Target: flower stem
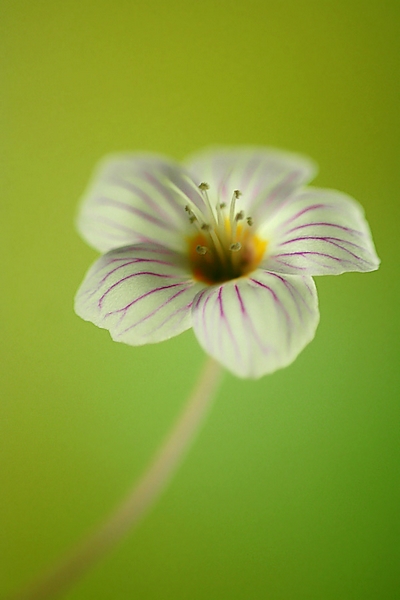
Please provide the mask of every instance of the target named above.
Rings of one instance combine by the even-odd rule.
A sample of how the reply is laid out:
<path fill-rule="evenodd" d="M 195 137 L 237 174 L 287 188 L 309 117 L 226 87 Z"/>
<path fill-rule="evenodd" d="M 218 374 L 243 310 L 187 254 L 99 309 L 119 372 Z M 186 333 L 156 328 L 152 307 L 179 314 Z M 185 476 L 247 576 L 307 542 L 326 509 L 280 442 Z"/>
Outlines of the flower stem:
<path fill-rule="evenodd" d="M 102 525 L 85 539 L 51 570 L 47 572 L 23 590 L 9 597 L 8 600 L 48 600 L 59 597 L 71 587 L 93 566 L 117 545 L 120 540 L 136 527 L 140 520 L 159 497 L 177 468 L 200 426 L 204 418 L 221 378 L 222 368 L 212 359 L 208 359 L 187 404 L 172 430 L 154 457 L 148 468 L 123 501 Z"/>

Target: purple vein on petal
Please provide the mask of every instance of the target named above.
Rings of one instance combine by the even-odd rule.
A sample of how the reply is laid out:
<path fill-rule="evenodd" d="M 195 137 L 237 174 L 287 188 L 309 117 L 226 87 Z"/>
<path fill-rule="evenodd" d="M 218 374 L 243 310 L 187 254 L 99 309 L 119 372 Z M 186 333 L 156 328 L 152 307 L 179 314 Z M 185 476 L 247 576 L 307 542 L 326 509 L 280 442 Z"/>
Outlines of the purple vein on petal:
<path fill-rule="evenodd" d="M 167 190 L 164 186 L 154 174 L 148 172 L 144 172 L 144 176 L 147 182 L 154 188 L 176 213 L 182 219 L 182 208 L 180 204 L 176 199 L 176 197 L 172 194 L 170 190 Z M 168 179 L 163 173 L 162 176 Z"/>
<path fill-rule="evenodd" d="M 294 252 L 284 253 L 280 253 L 276 255 L 276 257 L 287 256 L 303 256 L 307 255 L 308 256 L 310 255 L 319 256 L 331 259 L 338 262 L 343 262 L 351 264 L 355 264 L 353 262 L 348 259 L 342 259 L 328 254 L 317 251 L 296 251 Z"/>
<path fill-rule="evenodd" d="M 335 241 L 333 239 L 327 239 L 327 242 L 336 247 L 337 247 L 350 255 L 358 261 L 360 261 L 368 265 L 369 265 L 373 264 L 371 262 L 352 252 L 351 251 Z M 353 244 L 344 240 L 340 240 L 344 243 L 348 243 L 350 245 L 355 246 L 360 249 L 364 251 L 364 248 L 355 244 Z"/>
<path fill-rule="evenodd" d="M 220 315 L 221 319 L 224 324 L 226 329 L 229 336 L 232 341 L 235 348 L 236 357 L 240 357 L 242 354 L 236 338 L 233 333 L 230 323 L 225 314 L 223 301 L 222 294 L 224 286 L 220 286 L 218 293 L 218 300 Z"/>
<path fill-rule="evenodd" d="M 171 275 L 167 275 L 154 272 L 144 271 L 146 272 L 133 273 L 128 275 L 112 285 L 105 291 L 101 297 L 98 302 L 98 307 L 101 308 L 104 300 L 107 295 L 115 288 L 128 280 L 138 276 L 142 276 L 142 275 L 158 277 L 163 278 L 176 278 L 176 276 Z M 173 285 L 179 285 L 178 283 Z M 166 286 L 169 287 L 171 286 Z M 162 289 L 164 288 L 159 288 Z"/>
<path fill-rule="evenodd" d="M 114 220 L 107 217 L 96 214 L 91 214 L 89 219 L 85 214 L 87 221 L 86 227 L 90 227 L 96 234 L 97 232 L 97 227 L 94 226 L 97 224 L 102 224 L 121 232 L 124 235 L 120 237 L 116 236 L 114 232 L 106 232 L 102 231 L 101 236 L 103 237 L 106 235 L 109 239 L 126 240 L 127 233 L 133 241 L 137 242 L 138 239 L 143 242 L 151 242 L 155 240 L 146 236 L 144 236 L 132 228 L 122 225 Z"/>
<path fill-rule="evenodd" d="M 221 319 L 222 317 L 223 319 L 225 315 L 224 314 L 222 298 L 222 285 L 219 289 L 218 296 L 218 301 L 220 312 Z"/>
<path fill-rule="evenodd" d="M 172 227 L 176 230 L 176 226 L 166 222 L 138 208 L 122 202 L 106 197 L 102 197 L 97 200 L 97 204 L 101 206 L 102 205 L 110 206 L 134 215 L 143 219 L 144 220 L 156 225 L 161 228 L 170 231 Z"/>
<path fill-rule="evenodd" d="M 222 292 L 222 287 L 218 290 L 217 300 L 214 304 L 214 310 L 218 310 L 219 315 L 220 325 L 218 328 L 218 337 L 217 346 L 222 349 L 223 331 L 223 326 L 224 322 L 223 317 L 223 309 L 221 300 L 223 299 L 221 298 Z"/>
<path fill-rule="evenodd" d="M 187 288 L 179 290 L 169 298 L 161 304 L 154 309 L 154 310 L 138 321 L 136 323 L 132 324 L 118 334 L 119 336 L 123 335 L 137 326 L 141 324 L 153 316 L 172 301 L 178 297 L 187 290 Z M 168 317 L 165 322 L 167 322 L 170 317 Z M 158 325 L 157 328 L 161 327 L 161 325 Z"/>
<path fill-rule="evenodd" d="M 151 245 L 147 245 L 141 249 L 148 253 L 153 254 L 176 255 L 175 251 L 165 246 L 159 244 L 159 242 L 151 242 Z M 132 244 L 131 246 L 126 246 L 113 250 L 114 254 L 123 253 L 132 248 Z"/>
<path fill-rule="evenodd" d="M 246 321 L 254 338 L 257 342 L 263 354 L 270 354 L 271 347 L 265 346 L 259 335 L 249 314 L 246 309 L 239 289 L 235 283 L 235 290 L 239 303 L 243 317 Z M 251 348 L 251 342 L 250 345 Z"/>
<path fill-rule="evenodd" d="M 104 276 L 98 283 L 96 287 L 93 292 L 87 291 L 86 294 L 89 294 L 88 299 L 98 292 L 102 284 L 113 274 L 119 270 L 126 267 L 134 264 L 143 263 L 148 263 L 161 265 L 166 266 L 171 266 L 171 263 L 157 259 L 133 258 L 122 264 L 120 264 L 108 272 Z M 93 275 L 98 274 L 103 269 L 108 267 L 112 263 L 116 261 L 120 261 L 127 260 L 127 258 L 122 259 L 112 259 L 107 265 L 103 265 L 93 273 Z M 181 277 L 180 275 L 164 274 L 160 274 L 157 276 L 161 276 L 171 278 L 176 278 Z M 146 274 L 151 275 L 157 275 L 156 273 L 152 272 L 142 272 L 134 274 L 135 275 Z"/>
<path fill-rule="evenodd" d="M 220 195 L 222 199 L 226 201 L 230 200 L 229 194 L 234 190 L 228 190 L 228 182 L 234 170 L 234 166 L 231 166 L 231 168 L 226 170 L 223 178 L 220 179 L 218 189 L 218 195 Z M 214 177 L 217 182 L 219 178 L 218 167 L 216 160 L 213 165 Z"/>
<path fill-rule="evenodd" d="M 362 232 L 339 224 L 324 222 L 311 222 L 313 223 L 308 223 L 296 226 L 288 230 L 286 234 L 292 233 L 298 230 L 310 227 L 333 227 L 344 231 L 352 234 L 362 236 Z"/>
<path fill-rule="evenodd" d="M 182 312 L 189 312 L 191 309 L 193 304 L 193 301 L 180 308 L 176 310 L 172 313 L 163 321 L 147 333 L 149 335 L 155 332 L 156 330 L 161 328 L 172 319 L 177 315 Z M 172 333 L 178 328 L 179 324 L 179 323 L 171 330 L 171 334 Z"/>
<path fill-rule="evenodd" d="M 179 286 L 186 285 L 183 283 L 177 283 L 175 284 L 168 285 L 153 289 L 143 294 L 129 303 L 125 306 L 119 309 L 114 310 L 109 312 L 104 315 L 104 319 L 115 314 L 122 313 L 120 320 L 121 323 L 126 313 L 133 305 L 147 297 L 155 293 L 168 289 Z"/>
<path fill-rule="evenodd" d="M 206 288 L 198 293 L 196 301 L 194 307 L 195 311 L 197 309 L 203 297 L 206 292 Z"/>
<path fill-rule="evenodd" d="M 276 306 L 280 307 L 285 317 L 287 328 L 287 342 L 290 346 L 291 330 L 291 326 L 292 320 L 287 310 L 274 291 L 271 287 L 253 278 L 250 278 L 250 281 L 263 288 L 269 291 L 274 301 Z"/>
<path fill-rule="evenodd" d="M 154 201 L 152 197 L 148 194 L 136 184 L 130 181 L 124 180 L 119 180 L 115 178 L 110 178 L 110 182 L 114 183 L 130 192 L 137 195 L 147 206 L 152 207 L 155 212 L 163 219 L 170 222 L 172 226 L 176 227 L 171 220 L 171 216 L 168 212 L 164 211 L 160 204 Z"/>
<path fill-rule="evenodd" d="M 88 225 L 93 227 L 96 224 L 102 224 L 110 227 L 117 230 L 126 235 L 127 233 L 130 234 L 135 233 L 133 229 L 130 227 L 125 226 L 110 218 L 105 216 L 94 213 L 90 215 L 90 222 L 88 218 Z"/>
<path fill-rule="evenodd" d="M 117 262 L 120 263 L 129 260 L 128 256 L 123 256 L 123 257 L 108 259 L 106 264 L 105 264 L 101 261 L 100 261 L 92 267 L 91 274 L 91 278 L 95 275 L 99 273 L 107 267 L 112 264 Z"/>
<path fill-rule="evenodd" d="M 253 200 L 257 198 L 263 192 L 267 191 L 268 193 L 274 187 L 275 183 L 274 181 L 267 186 L 263 181 L 271 176 L 271 165 L 267 168 L 264 160 L 260 160 L 259 154 L 255 154 L 249 161 L 242 177 L 241 182 L 243 188 L 249 196 L 250 191 Z M 252 211 L 257 208 L 256 203 L 251 209 Z M 275 181 L 280 179 L 282 175 L 279 175 Z M 265 194 L 261 197 L 264 198 Z"/>
<path fill-rule="evenodd" d="M 205 317 L 205 311 L 208 304 L 211 298 L 211 293 L 206 296 L 202 309 L 202 315 L 203 329 L 205 333 L 205 337 L 207 342 L 207 346 L 211 345 L 210 344 L 210 338 L 208 329 L 207 324 L 207 320 Z M 203 290 L 205 291 L 201 293 L 201 298 L 199 298 L 199 302 L 203 297 L 207 290 Z"/>
<path fill-rule="evenodd" d="M 300 299 L 310 313 L 312 313 L 312 311 L 304 299 L 299 291 L 295 288 L 283 277 L 275 273 L 271 272 L 268 274 L 278 279 L 284 286 L 290 295 L 296 308 L 299 318 L 302 323 L 304 323 L 303 314 L 298 303 L 298 299 Z M 296 298 L 295 291 L 297 295 Z"/>
<path fill-rule="evenodd" d="M 110 271 L 99 281 L 97 283 L 96 287 L 92 290 L 87 290 L 85 293 L 88 301 L 94 295 L 99 292 L 101 286 L 109 277 L 120 269 L 129 266 L 136 261 L 132 260 L 121 264 L 114 268 Z M 108 265 L 102 265 L 101 268 L 97 269 L 92 275 L 96 275 Z"/>
<path fill-rule="evenodd" d="M 302 236 L 285 241 L 280 243 L 279 246 L 283 246 L 300 241 L 313 240 L 325 242 L 341 249 L 357 259 L 369 263 L 366 260 L 353 253 L 348 249 L 342 246 L 339 242 L 343 244 L 347 244 L 363 251 L 364 247 L 360 245 L 350 241 L 339 238 L 328 236 Z"/>
<path fill-rule="evenodd" d="M 280 177 L 280 181 L 274 187 L 268 197 L 267 205 L 272 204 L 279 195 L 282 190 L 288 185 L 292 183 L 296 178 L 299 172 L 295 171 L 291 172 L 287 175 L 286 174 Z M 289 196 L 286 201 L 289 200 Z"/>
<path fill-rule="evenodd" d="M 248 191 L 251 184 L 257 172 L 260 167 L 260 162 L 257 155 L 254 155 L 248 162 L 244 171 L 243 171 L 239 187 L 240 190 L 245 189 Z M 252 195 L 257 195 L 254 191 L 254 185 L 252 191 Z"/>
<path fill-rule="evenodd" d="M 280 264 L 290 268 L 293 268 L 293 265 L 290 263 L 283 260 L 278 257 L 282 255 L 277 255 L 273 256 L 274 261 L 278 262 Z M 296 269 L 306 271 L 307 269 L 307 267 L 296 266 Z"/>
<path fill-rule="evenodd" d="M 315 294 L 316 294 L 315 290 L 315 286 L 314 281 L 312 278 L 311 281 L 313 283 L 314 287 L 310 287 L 309 283 L 305 278 L 304 282 L 305 286 L 306 286 L 307 290 L 312 298 L 314 298 Z"/>
<path fill-rule="evenodd" d="M 304 258 L 307 257 L 307 263 L 310 264 L 312 263 L 318 266 L 328 270 L 332 269 L 331 265 L 325 263 L 320 260 L 316 260 L 319 258 L 324 258 L 329 259 L 337 264 L 346 265 L 350 269 L 359 270 L 359 264 L 362 262 L 369 266 L 373 264 L 356 256 L 356 260 L 352 260 L 348 258 L 338 257 L 325 253 L 317 251 L 297 251 L 295 252 L 281 253 L 274 255 L 274 259 L 279 261 L 279 257 L 292 257 L 299 256 Z M 296 269 L 301 268 L 296 265 Z M 292 267 L 294 265 L 288 265 Z"/>
<path fill-rule="evenodd" d="M 264 194 L 260 194 L 259 202 L 255 206 L 253 210 L 263 209 L 263 212 L 268 210 L 268 218 L 270 218 L 283 208 L 286 204 L 292 200 L 292 194 L 288 193 L 287 197 L 280 202 L 275 204 L 274 208 L 270 212 L 270 209 L 276 199 L 280 199 L 279 194 L 283 188 L 291 183 L 297 174 L 297 172 L 291 172 L 288 174 L 279 174 L 267 192 L 267 197 L 265 198 Z"/>
<path fill-rule="evenodd" d="M 318 203 L 320 204 L 315 204 L 304 208 L 281 223 L 278 225 L 279 229 L 283 228 L 288 224 L 294 221 L 303 215 L 311 211 L 312 211 L 323 208 L 332 208 L 332 206 L 327 206 L 329 205 Z M 282 207 L 277 207 L 280 208 Z"/>
<path fill-rule="evenodd" d="M 323 263 L 321 260 L 317 260 L 317 257 L 309 255 L 308 257 L 307 255 L 307 267 L 302 267 L 302 270 L 308 271 L 311 263 L 312 264 L 313 264 L 328 271 L 332 270 L 332 266 L 328 264 Z M 342 261 L 349 265 L 354 266 L 350 261 Z M 288 264 L 289 267 L 293 269 L 293 264 Z M 301 268 L 296 265 L 295 270 L 296 268 L 296 272 L 299 268 Z M 279 259 L 278 262 L 280 262 Z"/>

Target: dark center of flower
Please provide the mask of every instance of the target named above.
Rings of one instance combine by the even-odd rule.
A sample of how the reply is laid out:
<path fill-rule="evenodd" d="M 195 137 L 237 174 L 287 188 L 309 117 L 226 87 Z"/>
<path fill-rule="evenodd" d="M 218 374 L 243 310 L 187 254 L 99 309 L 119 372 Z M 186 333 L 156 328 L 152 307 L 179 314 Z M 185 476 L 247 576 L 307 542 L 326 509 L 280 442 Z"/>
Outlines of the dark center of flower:
<path fill-rule="evenodd" d="M 255 234 L 252 228 L 253 222 L 251 217 L 246 218 L 243 211 L 235 212 L 236 201 L 242 193 L 235 189 L 229 208 L 225 203 L 217 203 L 215 209 L 212 208 L 207 192 L 209 186 L 203 182 L 199 187 L 203 194 L 208 211 L 208 222 L 203 221 L 204 216 L 199 214 L 194 207 L 185 206 L 190 221 L 196 230 L 192 236 L 188 237 L 188 252 L 191 269 L 195 279 L 210 285 L 217 284 L 244 276 L 256 269 L 263 257 L 268 243 Z"/>

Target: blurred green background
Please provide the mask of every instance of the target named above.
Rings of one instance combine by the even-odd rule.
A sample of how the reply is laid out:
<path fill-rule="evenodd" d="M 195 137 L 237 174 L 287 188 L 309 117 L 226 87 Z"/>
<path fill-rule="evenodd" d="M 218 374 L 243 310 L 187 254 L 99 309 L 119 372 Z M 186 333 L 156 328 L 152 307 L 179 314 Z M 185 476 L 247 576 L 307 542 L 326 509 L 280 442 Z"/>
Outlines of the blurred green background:
<path fill-rule="evenodd" d="M 206 425 L 169 489 L 133 536 L 67 595 L 70 600 L 273 600 L 394 599 L 400 597 L 399 348 L 399 188 L 400 3 L 396 0 L 276 1 L 263 0 L 143 1 L 3 1 L 0 11 L 2 77 L 1 146 L 2 291 L 0 296 L 2 323 L 0 402 L 0 594 L 15 588 L 57 557 L 113 508 L 142 470 L 178 414 L 205 358 L 191 331 L 160 345 L 134 348 L 113 343 L 108 333 L 80 320 L 73 312 L 73 296 L 96 253 L 85 245 L 74 230 L 75 207 L 96 162 L 105 152 L 148 149 L 181 158 L 206 144 L 263 144 L 309 154 L 321 165 L 316 184 L 344 190 L 364 205 L 382 263 L 379 272 L 317 279 L 322 319 L 315 340 L 290 367 L 253 383 L 227 375 Z"/>

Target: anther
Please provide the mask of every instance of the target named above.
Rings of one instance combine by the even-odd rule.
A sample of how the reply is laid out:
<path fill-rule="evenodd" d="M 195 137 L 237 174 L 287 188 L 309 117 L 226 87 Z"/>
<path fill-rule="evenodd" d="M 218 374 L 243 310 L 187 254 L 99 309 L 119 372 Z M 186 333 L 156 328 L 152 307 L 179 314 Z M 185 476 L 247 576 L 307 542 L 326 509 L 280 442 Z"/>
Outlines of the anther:
<path fill-rule="evenodd" d="M 226 208 L 226 204 L 227 203 L 223 202 L 221 203 L 220 203 L 219 207 L 221 208 L 219 209 L 223 209 Z"/>
<path fill-rule="evenodd" d="M 199 245 L 197 246 L 196 247 L 196 252 L 201 255 L 205 255 L 206 254 L 208 250 L 207 247 Z"/>
<path fill-rule="evenodd" d="M 201 229 L 205 231 L 209 231 L 211 228 L 209 224 L 205 223 L 204 222 L 201 226 Z"/>
<path fill-rule="evenodd" d="M 235 219 L 236 221 L 243 220 L 244 216 L 244 211 L 242 211 L 238 212 L 235 216 Z"/>
<path fill-rule="evenodd" d="M 237 242 L 230 245 L 230 250 L 235 252 L 241 250 L 242 246 L 240 242 Z"/>
<path fill-rule="evenodd" d="M 234 190 L 234 192 L 233 192 L 236 199 L 238 199 L 242 194 L 243 193 L 239 190 Z"/>
<path fill-rule="evenodd" d="M 192 225 L 197 219 L 196 216 L 193 215 L 189 217 L 189 221 Z"/>
<path fill-rule="evenodd" d="M 253 221 L 252 217 L 248 217 L 246 220 L 248 225 L 251 226 L 253 225 Z"/>
<path fill-rule="evenodd" d="M 210 188 L 209 184 L 205 183 L 207 182 L 203 182 L 198 186 L 201 191 L 206 191 Z"/>

